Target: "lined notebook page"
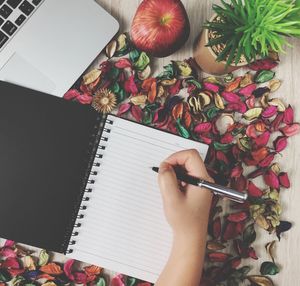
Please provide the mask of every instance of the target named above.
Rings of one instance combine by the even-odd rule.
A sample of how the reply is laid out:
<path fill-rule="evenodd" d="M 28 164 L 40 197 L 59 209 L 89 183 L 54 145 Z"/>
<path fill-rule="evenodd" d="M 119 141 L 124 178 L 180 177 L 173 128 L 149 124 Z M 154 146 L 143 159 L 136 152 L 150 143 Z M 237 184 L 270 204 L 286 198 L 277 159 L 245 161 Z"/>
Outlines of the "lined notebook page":
<path fill-rule="evenodd" d="M 101 163 L 100 167 L 94 167 L 93 170 L 99 173 L 95 176 L 90 176 L 95 182 L 89 201 L 82 204 L 88 206 L 84 213 L 84 218 L 80 221 L 83 225 L 78 229 L 73 229 L 80 233 L 76 238 L 76 244 L 72 247 L 73 253 L 69 255 L 76 259 L 97 265 L 118 272 L 151 282 L 156 281 L 168 258 L 172 242 L 172 232 L 164 216 L 161 197 L 157 181 L 157 174 L 151 170 L 151 166 L 159 166 L 160 162 L 173 153 L 180 150 L 193 148 L 197 149 L 204 159 L 209 146 L 189 140 L 164 132 L 109 115 L 108 120 L 113 120 L 113 125 L 106 124 L 104 128 L 111 129 L 110 133 L 104 131 L 102 137 L 108 137 L 107 141 L 101 140 L 100 145 L 105 145 L 105 149 L 98 152 L 103 154 L 103 158 L 94 161 Z"/>

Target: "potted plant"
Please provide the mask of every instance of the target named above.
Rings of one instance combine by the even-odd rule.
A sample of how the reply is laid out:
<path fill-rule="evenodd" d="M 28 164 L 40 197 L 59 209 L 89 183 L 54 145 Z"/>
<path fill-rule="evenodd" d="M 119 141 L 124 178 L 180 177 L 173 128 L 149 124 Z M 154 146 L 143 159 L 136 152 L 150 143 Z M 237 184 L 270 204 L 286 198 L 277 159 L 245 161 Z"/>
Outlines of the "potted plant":
<path fill-rule="evenodd" d="M 221 0 L 223 6 L 217 5 L 213 5 L 213 10 L 215 13 L 211 19 L 204 24 L 204 29 L 195 48 L 194 57 L 199 66 L 206 72 L 214 74 L 222 74 L 230 72 L 259 58 L 267 57 L 270 51 L 279 52 L 284 52 L 284 47 L 288 42 L 287 37 L 300 37 L 300 33 L 299 0 L 229 0 L 228 2 Z"/>

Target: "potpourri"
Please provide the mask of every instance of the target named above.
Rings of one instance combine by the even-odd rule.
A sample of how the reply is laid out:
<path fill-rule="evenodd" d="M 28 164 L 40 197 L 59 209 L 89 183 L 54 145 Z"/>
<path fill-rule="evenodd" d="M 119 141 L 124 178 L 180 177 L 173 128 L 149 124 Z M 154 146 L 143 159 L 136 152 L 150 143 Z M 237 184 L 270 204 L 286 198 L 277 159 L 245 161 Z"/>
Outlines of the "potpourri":
<path fill-rule="evenodd" d="M 153 63 L 147 54 L 136 49 L 131 42 L 127 34 L 121 34 L 107 46 L 105 51 L 107 58 L 77 81 L 63 98 L 85 104 L 91 104 L 99 112 L 110 112 L 188 138 L 209 144 L 210 148 L 205 163 L 211 175 L 217 183 L 229 186 L 239 191 L 247 191 L 250 199 L 242 204 L 227 201 L 225 204 L 230 206 L 229 210 L 224 211 L 222 199 L 214 197 L 211 209 L 207 246 L 206 263 L 203 275 L 202 285 L 239 285 L 244 281 L 253 285 L 274 285 L 269 275 L 276 275 L 280 270 L 274 259 L 274 233 L 279 239 L 293 226 L 289 221 L 281 221 L 280 216 L 282 212 L 280 201 L 281 193 L 290 187 L 289 177 L 277 161 L 281 152 L 288 147 L 288 138 L 300 132 L 300 125 L 294 121 L 294 108 L 275 96 L 276 92 L 281 86 L 281 81 L 277 79 L 275 69 L 280 61 L 275 53 L 272 58 L 262 59 L 249 65 L 248 70 L 242 75 L 229 74 L 218 78 L 212 76 L 199 80 L 198 70 L 193 60 L 173 61 L 164 67 L 158 75 L 152 75 Z M 41 284 L 37 279 L 38 275 L 44 275 L 46 283 L 62 284 L 78 282 L 85 284 L 101 286 L 108 282 L 101 276 L 101 269 L 91 265 L 90 275 L 86 269 L 78 270 L 72 261 L 62 265 L 44 261 L 41 266 L 28 258 L 27 263 L 19 261 L 19 255 L 10 257 L 10 252 L 17 253 L 15 246 L 6 246 L 0 251 L 1 263 L 0 286 L 4 286 L 9 279 L 13 279 L 15 285 Z M 256 232 L 264 230 L 270 234 L 270 241 L 266 246 L 266 252 L 270 257 L 270 261 L 265 261 L 259 266 L 260 274 L 250 274 L 251 266 L 263 253 L 257 253 L 253 246 L 256 239 Z M 120 274 L 113 278 L 110 285 L 141 286 L 151 285 Z M 249 258 L 254 260 L 249 264 Z M 44 286 L 56 286 L 48 284 Z"/>

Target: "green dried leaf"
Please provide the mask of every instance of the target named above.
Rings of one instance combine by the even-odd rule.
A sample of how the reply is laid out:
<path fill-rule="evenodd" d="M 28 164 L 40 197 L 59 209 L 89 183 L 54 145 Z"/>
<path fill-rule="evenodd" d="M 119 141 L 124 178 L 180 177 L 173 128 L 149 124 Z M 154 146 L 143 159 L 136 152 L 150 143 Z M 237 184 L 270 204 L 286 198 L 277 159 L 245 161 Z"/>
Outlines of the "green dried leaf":
<path fill-rule="evenodd" d="M 119 86 L 118 82 L 115 82 L 110 88 L 110 89 L 114 94 L 118 94 L 120 91 L 120 84 Z"/>
<path fill-rule="evenodd" d="M 187 77 L 191 75 L 192 73 L 192 69 L 188 63 L 184 61 L 174 61 L 174 63 L 178 71 L 178 74 L 183 77 Z"/>
<path fill-rule="evenodd" d="M 131 277 L 128 277 L 126 280 L 126 286 L 134 286 L 136 282 L 136 279 Z"/>
<path fill-rule="evenodd" d="M 1 269 L 0 272 L 0 282 L 7 282 L 11 280 L 11 278 L 9 274 L 10 273 L 8 273 L 3 269 Z M 23 279 L 24 281 L 24 278 Z"/>
<path fill-rule="evenodd" d="M 38 264 L 39 266 L 43 266 L 47 264 L 49 260 L 49 255 L 46 250 L 41 250 L 39 255 L 39 259 Z"/>
<path fill-rule="evenodd" d="M 117 94 L 116 92 L 117 99 L 117 103 L 123 102 L 127 96 L 127 95 L 124 89 L 120 89 L 120 90 Z"/>
<path fill-rule="evenodd" d="M 232 145 L 230 144 L 224 144 L 217 142 L 213 142 L 214 148 L 217 150 L 224 151 L 222 152 L 227 152 L 229 149 L 230 151 L 230 149 Z"/>
<path fill-rule="evenodd" d="M 118 78 L 120 71 L 119 69 L 113 66 L 110 70 L 108 74 L 108 78 L 112 80 L 116 80 Z"/>
<path fill-rule="evenodd" d="M 142 120 L 143 124 L 148 125 L 150 125 L 152 123 L 153 117 L 153 113 L 150 109 L 146 108 L 144 110 L 143 118 Z"/>
<path fill-rule="evenodd" d="M 264 83 L 269 81 L 273 79 L 275 75 L 275 74 L 276 73 L 271 70 L 262 70 L 258 72 L 255 76 L 254 81 L 257 83 Z"/>
<path fill-rule="evenodd" d="M 217 116 L 219 113 L 219 109 L 216 107 L 213 107 L 209 108 L 209 109 L 206 114 L 207 118 L 210 120 Z"/>
<path fill-rule="evenodd" d="M 234 79 L 234 75 L 231 73 L 227 74 L 224 76 L 224 82 L 227 83 L 232 82 Z"/>
<path fill-rule="evenodd" d="M 96 286 L 106 286 L 106 282 L 104 278 L 102 277 L 100 277 L 96 284 Z"/>
<path fill-rule="evenodd" d="M 182 125 L 180 120 L 179 117 L 176 121 L 176 127 L 179 134 L 183 137 L 187 139 L 190 138 L 190 134 L 188 130 Z"/>
<path fill-rule="evenodd" d="M 171 79 L 175 77 L 176 75 L 175 73 L 173 64 L 169 64 L 165 66 L 164 65 L 164 70 L 163 72 L 159 74 L 158 78 L 163 79 Z"/>
<path fill-rule="evenodd" d="M 134 49 L 131 51 L 130 50 L 129 57 L 130 61 L 134 63 L 135 62 L 137 61 L 140 55 L 140 52 L 138 50 Z"/>
<path fill-rule="evenodd" d="M 196 80 L 194 79 L 190 79 L 186 81 L 186 83 L 190 84 L 189 83 L 194 85 L 197 87 L 195 88 L 202 89 L 202 84 Z"/>
<path fill-rule="evenodd" d="M 25 278 L 21 276 L 17 276 L 13 278 L 10 282 L 12 286 L 16 286 L 23 285 L 23 284 L 25 280 Z M 1 282 L 1 278 L 0 280 Z"/>
<path fill-rule="evenodd" d="M 277 275 L 275 274 L 279 273 L 279 269 L 278 267 L 275 263 L 271 262 L 266 261 L 268 262 L 263 262 L 260 268 L 260 273 L 263 275 Z"/>
<path fill-rule="evenodd" d="M 140 71 L 143 71 L 147 66 L 150 62 L 150 58 L 148 56 L 145 52 L 142 52 L 139 57 L 137 61 L 134 64 L 135 68 Z"/>
<path fill-rule="evenodd" d="M 256 237 L 256 232 L 254 226 L 254 224 L 251 224 L 247 226 L 244 231 L 242 236 L 243 238 L 243 242 L 247 244 L 248 245 L 252 244 L 255 241 Z"/>

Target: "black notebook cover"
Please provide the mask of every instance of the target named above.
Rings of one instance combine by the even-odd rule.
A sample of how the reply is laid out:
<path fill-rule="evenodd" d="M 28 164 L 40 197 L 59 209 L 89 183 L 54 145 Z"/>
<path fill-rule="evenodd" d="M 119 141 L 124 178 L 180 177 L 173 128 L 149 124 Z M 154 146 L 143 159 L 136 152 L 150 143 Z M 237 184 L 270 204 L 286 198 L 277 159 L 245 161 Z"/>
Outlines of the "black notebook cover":
<path fill-rule="evenodd" d="M 0 237 L 60 252 L 65 252 L 67 248 L 80 203 L 83 195 L 90 166 L 97 144 L 100 120 L 100 114 L 96 113 L 90 106 L 84 106 L 45 94 L 6 83 L 0 81 Z"/>

